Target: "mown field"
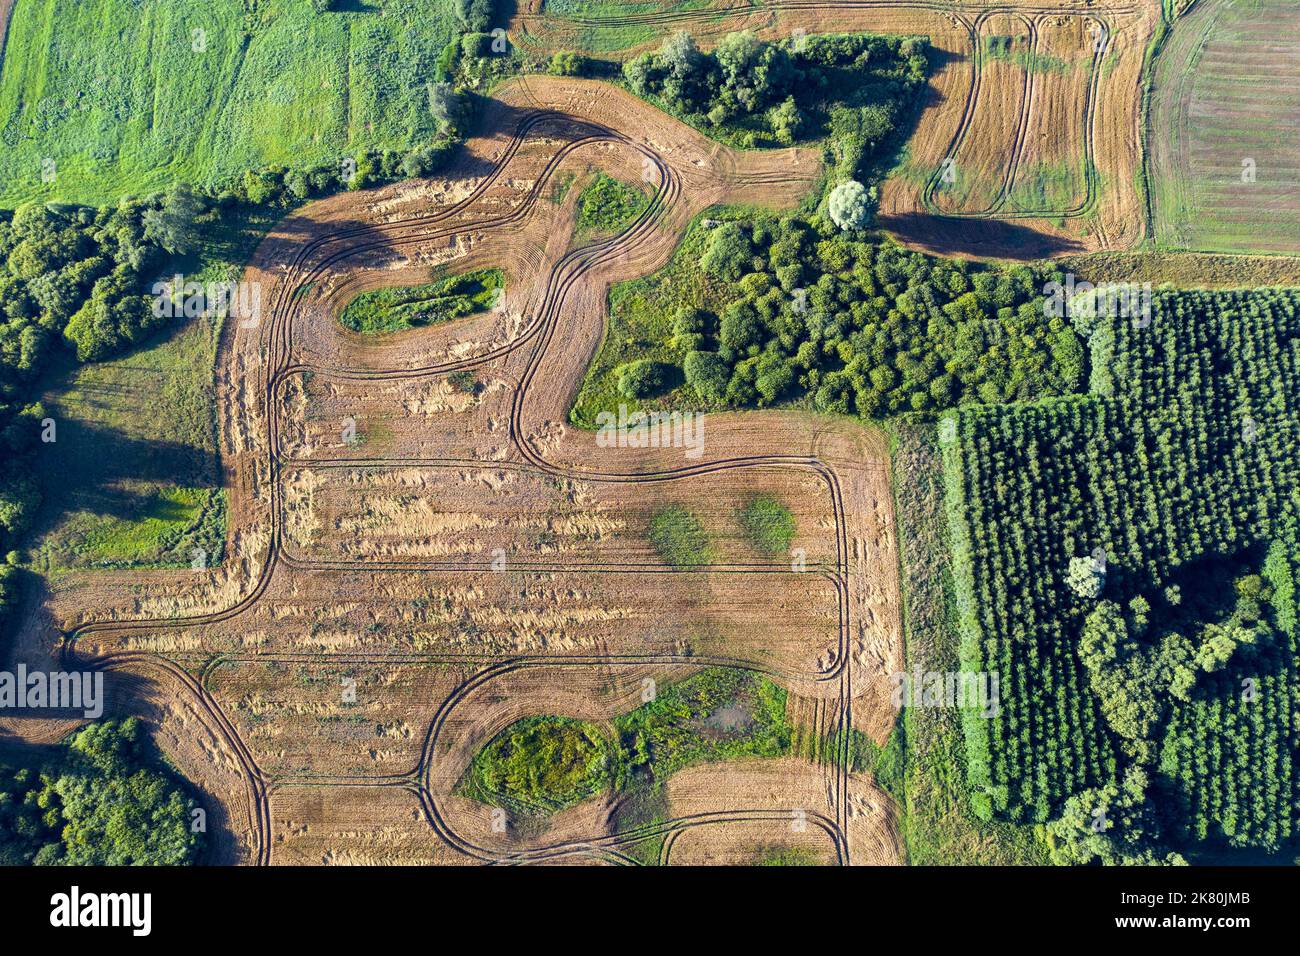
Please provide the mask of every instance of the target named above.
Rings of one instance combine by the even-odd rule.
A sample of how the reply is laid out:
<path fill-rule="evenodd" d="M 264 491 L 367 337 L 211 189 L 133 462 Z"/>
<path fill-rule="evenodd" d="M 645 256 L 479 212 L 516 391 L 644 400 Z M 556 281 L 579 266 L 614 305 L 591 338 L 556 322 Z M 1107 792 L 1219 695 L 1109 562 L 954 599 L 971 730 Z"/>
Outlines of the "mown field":
<path fill-rule="evenodd" d="M 547 31 L 563 35 L 572 48 L 595 54 L 613 54 L 650 43 L 664 35 L 660 27 L 652 22 L 627 21 L 626 17 L 651 13 L 677 13 L 708 10 L 712 0 L 651 0 L 639 3 L 620 3 L 607 0 L 544 0 L 540 8 L 548 18 Z M 526 48 L 529 44 L 530 37 L 520 37 Z"/>
<path fill-rule="evenodd" d="M 298 169 L 335 162 L 364 148 L 401 150 L 431 140 L 438 126 L 428 101 L 439 55 L 456 30 L 453 1 L 379 0 L 337 4 L 338 10 L 318 14 L 309 0 L 187 0 L 143 4 L 133 0 L 23 0 L 13 11 L 0 79 L 0 205 L 11 206 L 31 197 L 100 205 L 128 194 L 148 194 L 178 179 L 198 186 L 221 184 L 256 168 L 276 164 Z M 53 161 L 54 182 L 43 182 L 43 162 Z"/>
<path fill-rule="evenodd" d="M 1156 59 L 1147 133 L 1151 198 L 1155 239 L 1160 247 L 1209 251 L 1294 253 L 1300 250 L 1297 211 L 1300 207 L 1300 37 L 1294 29 L 1295 5 L 1287 0 L 1202 0 L 1176 22 Z"/>

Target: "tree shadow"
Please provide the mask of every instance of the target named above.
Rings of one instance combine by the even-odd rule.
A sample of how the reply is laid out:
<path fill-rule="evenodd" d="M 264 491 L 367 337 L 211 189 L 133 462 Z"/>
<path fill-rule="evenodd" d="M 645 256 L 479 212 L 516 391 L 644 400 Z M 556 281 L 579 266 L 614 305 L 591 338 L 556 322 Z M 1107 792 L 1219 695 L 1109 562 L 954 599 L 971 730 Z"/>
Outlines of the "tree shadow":
<path fill-rule="evenodd" d="M 1070 238 L 1052 235 L 1012 221 L 953 218 L 922 213 L 878 214 L 876 221 L 877 227 L 888 231 L 905 243 L 919 247 L 932 254 L 973 258 L 1000 258 L 1028 261 L 1085 251 L 1083 244 Z"/>

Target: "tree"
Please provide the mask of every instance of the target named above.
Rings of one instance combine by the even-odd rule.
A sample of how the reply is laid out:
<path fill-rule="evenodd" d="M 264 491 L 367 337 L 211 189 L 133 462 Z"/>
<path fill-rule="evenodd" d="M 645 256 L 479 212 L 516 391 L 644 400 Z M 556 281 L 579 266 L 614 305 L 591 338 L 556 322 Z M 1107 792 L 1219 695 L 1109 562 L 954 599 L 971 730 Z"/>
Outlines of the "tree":
<path fill-rule="evenodd" d="M 724 350 L 738 354 L 747 352 L 751 347 L 756 347 L 762 344 L 764 327 L 752 305 L 744 301 L 734 303 L 724 310 L 719 327 L 719 342 Z"/>
<path fill-rule="evenodd" d="M 869 220 L 876 202 L 876 192 L 874 187 L 869 190 L 856 180 L 849 180 L 840 184 L 831 192 L 828 202 L 828 212 L 833 222 L 843 230 L 854 230 L 863 228 Z"/>
<path fill-rule="evenodd" d="M 1065 584 L 1077 595 L 1087 600 L 1097 599 L 1103 591 L 1105 580 L 1105 568 L 1098 560 L 1090 556 L 1070 558 Z"/>
<path fill-rule="evenodd" d="M 631 90 L 638 95 L 644 96 L 653 92 L 652 85 L 657 79 L 657 73 L 653 54 L 644 53 L 627 61 L 623 67 L 623 75 Z"/>
<path fill-rule="evenodd" d="M 699 50 L 690 34 L 683 31 L 673 35 L 666 40 L 653 60 L 656 71 L 662 73 L 662 94 L 669 103 L 685 112 L 696 112 L 708 86 L 707 67 L 709 62 Z"/>
<path fill-rule="evenodd" d="M 788 54 L 778 45 L 761 42 L 752 31 L 729 33 L 719 44 L 713 56 L 721 75 L 720 96 L 732 111 L 752 114 L 785 93 L 789 88 L 793 76 Z"/>
<path fill-rule="evenodd" d="M 761 357 L 757 367 L 757 376 L 755 380 L 755 387 L 765 404 L 772 404 L 794 383 L 795 377 L 794 370 L 789 360 L 778 352 L 768 351 Z"/>
<path fill-rule="evenodd" d="M 433 116 L 443 128 L 454 128 L 462 117 L 463 105 L 461 96 L 449 82 L 437 82 L 428 84 L 428 95 L 430 111 Z"/>
<path fill-rule="evenodd" d="M 177 183 L 168 192 L 158 207 L 144 211 L 142 218 L 145 239 L 172 253 L 185 254 L 192 249 L 197 240 L 196 219 L 203 211 L 203 201 L 185 184 Z"/>
<path fill-rule="evenodd" d="M 686 355 L 683 365 L 686 380 L 704 400 L 713 402 L 722 401 L 731 375 L 731 368 L 716 352 L 702 351 L 690 351 Z"/>
<path fill-rule="evenodd" d="M 75 346 L 80 361 L 91 361 L 103 358 L 125 345 L 139 341 L 161 321 L 154 315 L 149 298 L 134 293 L 136 277 L 120 265 L 113 273 L 97 281 L 90 297 L 69 321 L 64 331 L 66 339 Z"/>
<path fill-rule="evenodd" d="M 778 141 L 786 145 L 792 145 L 797 139 L 803 124 L 803 117 L 795 102 L 793 96 L 788 96 L 781 104 L 773 108 L 769 114 L 769 122 Z"/>
<path fill-rule="evenodd" d="M 562 51 L 554 54 L 548 65 L 548 72 L 553 75 L 562 76 L 580 76 L 585 74 L 589 66 L 589 59 L 573 52 Z"/>
<path fill-rule="evenodd" d="M 1139 767 L 1127 770 L 1121 783 L 1083 791 L 1067 800 L 1061 816 L 1046 826 L 1050 859 L 1057 865 L 1081 865 L 1095 863 L 1106 865 L 1184 865 L 1186 860 L 1161 845 L 1158 818 L 1146 798 L 1147 776 Z"/>
<path fill-rule="evenodd" d="M 475 32 L 487 32 L 491 26 L 494 10 L 493 0 L 456 0 L 456 11 L 459 18 L 468 30 Z"/>
<path fill-rule="evenodd" d="M 663 363 L 647 360 L 636 360 L 620 366 L 615 373 L 619 392 L 627 398 L 645 398 L 656 394 L 663 390 L 667 384 L 669 367 Z"/>
<path fill-rule="evenodd" d="M 753 256 L 753 248 L 744 230 L 735 222 L 726 222 L 715 227 L 700 261 L 701 269 L 712 278 L 728 281 L 737 281 L 748 268 Z"/>
<path fill-rule="evenodd" d="M 72 737 L 62 754 L 42 761 L 38 768 L 0 768 L 0 862 L 17 863 L 84 865 L 176 865 L 194 862 L 203 838 L 190 828 L 190 800 L 179 782 L 158 767 L 136 718 L 90 724 Z"/>

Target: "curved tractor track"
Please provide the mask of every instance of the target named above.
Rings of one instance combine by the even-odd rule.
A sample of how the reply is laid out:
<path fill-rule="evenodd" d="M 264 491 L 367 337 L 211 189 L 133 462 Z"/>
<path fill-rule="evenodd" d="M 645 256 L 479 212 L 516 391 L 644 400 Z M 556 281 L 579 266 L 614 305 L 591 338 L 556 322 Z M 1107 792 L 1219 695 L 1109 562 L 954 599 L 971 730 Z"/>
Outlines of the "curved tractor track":
<path fill-rule="evenodd" d="M 457 708 L 490 682 L 531 669 L 721 665 L 767 674 L 789 687 L 830 696 L 837 727 L 853 727 L 855 699 L 861 695 L 852 636 L 861 628 L 849 524 L 868 508 L 848 500 L 840 465 L 813 454 L 730 452 L 692 464 L 632 455 L 596 458 L 588 436 L 574 436 L 558 447 L 544 438 L 577 381 L 557 379 L 547 363 L 566 357 L 584 314 L 583 301 L 615 275 L 639 274 L 664 261 L 688 219 L 722 198 L 772 194 L 789 203 L 816 178 L 811 157 L 787 150 L 788 166 L 710 151 L 723 178 L 698 158 L 688 163 L 651 144 L 658 138 L 691 140 L 689 132 L 674 122 L 636 138 L 598 120 L 605 93 L 585 80 L 513 82 L 506 92 L 517 118 L 506 142 L 492 152 L 490 167 L 464 196 L 428 211 L 338 228 L 324 218 L 313 236 L 284 252 L 284 240 L 268 239 L 255 262 L 275 277 L 268 307 L 258 323 L 227 323 L 223 357 L 261 355 L 255 368 L 240 366 L 253 387 L 241 392 L 227 385 L 223 413 L 264 420 L 264 441 L 230 457 L 266 491 L 232 509 L 232 518 L 267 529 L 265 555 L 244 594 L 224 607 L 175 615 L 91 620 L 67 630 L 60 651 L 67 663 L 145 675 L 192 703 L 209 729 L 235 758 L 246 792 L 252 863 L 272 862 L 272 795 L 284 786 L 392 786 L 414 794 L 429 828 L 448 846 L 470 860 L 491 863 L 526 863 L 575 858 L 631 863 L 627 848 L 698 826 L 789 818 L 795 808 L 723 807 L 621 832 L 512 849 L 488 846 L 458 831 L 429 775 Z M 285 471 L 300 464 L 283 446 L 283 393 L 292 376 L 315 372 L 350 381 L 407 383 L 505 362 L 517 368 L 506 430 L 512 460 L 490 463 L 493 468 L 613 486 L 652 486 L 725 473 L 743 481 L 752 469 L 809 473 L 823 486 L 829 506 L 834 560 L 807 569 L 833 589 L 838 607 L 838 641 L 824 663 L 810 669 L 772 665 L 743 654 L 597 653 L 396 653 L 195 652 L 188 667 L 160 652 L 131 648 L 130 640 L 232 624 L 239 628 L 281 575 L 324 574 L 356 569 L 371 573 L 426 571 L 480 575 L 489 569 L 476 562 L 328 561 L 294 554 L 286 539 Z M 518 330 L 466 357 L 424 360 L 418 350 L 407 365 L 328 363 L 303 358 L 320 333 L 306 318 L 316 295 L 333 315 L 369 256 L 402 256 L 475 232 L 487 247 L 531 227 L 560 167 L 567 163 L 598 164 L 611 148 L 638 161 L 656 192 L 646 211 L 617 234 L 548 256 Z M 418 763 L 405 772 L 367 776 L 267 772 L 208 683 L 224 664 L 236 662 L 387 664 L 403 660 L 479 667 L 439 703 L 428 725 Z M 852 862 L 847 827 L 849 734 L 841 734 L 828 776 L 830 812 L 809 812 L 807 822 L 826 833 L 839 863 Z M 312 468 L 454 467 L 476 462 L 472 455 L 440 458 L 382 457 L 308 462 Z M 555 562 L 518 565 L 529 572 L 689 574 L 694 572 L 631 562 L 604 561 L 577 565 Z M 551 152 L 520 199 L 503 212 L 488 199 L 514 178 L 521 155 L 540 146 Z M 779 444 L 832 440 L 826 426 L 800 421 L 779 433 Z M 708 570 L 728 576 L 771 575 L 772 566 L 739 563 Z M 887 482 L 885 462 L 859 462 L 861 472 Z M 613 109 L 632 116 L 649 111 L 628 97 Z M 897 620 L 884 621 L 895 651 Z M 427 329 L 430 340 L 445 330 Z"/>
<path fill-rule="evenodd" d="M 1097 97 L 1102 63 L 1107 55 L 1114 29 L 1112 21 L 1099 14 L 1079 15 L 1096 26 L 1092 36 L 1097 37 L 1089 67 L 1089 78 L 1080 122 L 1083 135 L 1085 194 L 1077 204 L 1066 209 L 1038 208 L 1029 209 L 1005 208 L 1020 166 L 1032 116 L 1039 73 L 1035 66 L 1038 50 L 1040 24 L 1049 17 L 1048 13 L 1022 18 L 1027 26 L 1030 43 L 1029 64 L 1026 69 L 1026 83 L 1013 145 L 998 193 L 986 209 L 966 212 L 946 212 L 935 202 L 934 194 L 942 188 L 944 171 L 941 166 L 928 181 L 922 195 L 926 209 L 941 219 L 977 219 L 1024 220 L 1049 218 L 1068 219 L 1088 216 L 1097 203 L 1097 178 L 1094 147 Z M 979 40 L 981 26 L 993 15 L 1024 12 L 1013 8 L 994 8 L 983 13 L 969 26 L 972 45 L 971 94 L 966 104 L 960 124 L 946 153 L 949 159 L 955 157 L 970 131 L 979 97 L 985 55 Z"/>
<path fill-rule="evenodd" d="M 722 1 L 693 8 L 593 15 L 550 13 L 540 0 L 520 8 L 509 27 L 524 49 L 543 54 L 593 44 L 592 54 L 622 58 L 657 46 L 666 30 L 688 29 L 707 45 L 735 29 L 751 29 L 768 38 L 780 38 L 800 27 L 814 33 L 853 30 L 928 34 L 945 61 L 931 78 L 931 98 L 908 145 L 909 156 L 882 187 L 881 222 L 906 243 L 931 251 L 1030 258 L 1096 249 L 1124 248 L 1143 238 L 1145 206 L 1131 182 L 1140 161 L 1140 71 L 1143 52 L 1159 18 L 1159 5 L 1124 2 L 1072 2 L 1060 4 L 913 0 L 775 0 L 751 5 Z M 1089 45 L 1087 82 L 1070 92 L 1075 99 L 1070 117 L 1055 115 L 1061 104 L 1039 105 L 1041 80 L 1030 58 L 1015 130 L 1004 136 L 981 92 L 985 60 L 979 28 L 999 14 L 1024 18 L 1034 48 L 1042 23 L 1061 18 L 1076 19 L 1096 26 Z M 1022 205 L 1012 201 L 1030 131 L 1043 109 L 1052 113 L 1048 135 L 1053 144 L 1068 144 L 1046 164 L 1077 170 L 1068 195 L 1038 195 L 1032 188 Z M 998 170 L 989 169 L 989 195 L 972 208 L 951 208 L 935 197 L 946 184 L 944 177 L 978 116 L 993 127 L 975 139 L 980 156 L 997 158 Z M 636 28 L 654 35 L 642 41 Z M 616 31 L 602 38 L 600 29 Z"/>

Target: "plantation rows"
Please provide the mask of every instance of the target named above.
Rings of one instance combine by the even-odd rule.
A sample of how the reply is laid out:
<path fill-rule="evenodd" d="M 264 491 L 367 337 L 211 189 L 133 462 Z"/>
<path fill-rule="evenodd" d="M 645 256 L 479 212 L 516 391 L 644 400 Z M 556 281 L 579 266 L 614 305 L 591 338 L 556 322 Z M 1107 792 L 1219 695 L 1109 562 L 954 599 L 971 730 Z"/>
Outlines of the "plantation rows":
<path fill-rule="evenodd" d="M 1160 770 L 1170 778 L 1185 805 L 1184 836 L 1199 841 L 1209 837 L 1222 838 L 1234 845 L 1275 847 L 1295 836 L 1297 825 L 1295 807 L 1300 795 L 1300 778 L 1294 773 L 1297 757 L 1289 729 L 1296 709 L 1296 642 L 1291 640 L 1271 654 L 1271 673 L 1256 674 L 1255 697 L 1248 701 L 1241 693 L 1242 672 L 1238 669 L 1213 675 L 1195 700 L 1174 709 L 1161 756 Z"/>
<path fill-rule="evenodd" d="M 962 668 L 997 672 L 1001 685 L 1001 712 L 992 720 L 964 714 L 971 783 L 977 810 L 1017 820 L 1046 820 L 1072 793 L 1115 780 L 1119 764 L 1145 752 L 1138 746 L 1120 747 L 1099 709 L 1099 702 L 1076 650 L 1083 620 L 1101 596 L 1153 610 L 1157 626 L 1203 640 L 1219 612 L 1202 596 L 1217 584 L 1202 567 L 1206 559 L 1247 564 L 1246 551 L 1277 536 L 1279 517 L 1296 492 L 1299 293 L 1161 292 L 1154 295 L 1150 320 L 1122 318 L 1080 324 L 1089 336 L 1092 395 L 1017 406 L 966 407 L 955 414 L 944 452 Z M 1283 614 L 1276 600 L 1260 611 L 1259 631 L 1277 645 L 1238 651 L 1223 671 L 1201 674 L 1188 702 L 1159 689 L 1159 713 L 1167 715 L 1161 769 L 1188 797 L 1185 835 L 1272 846 L 1291 832 L 1291 784 L 1294 668 L 1262 665 L 1291 655 L 1296 635 L 1294 612 Z M 1102 582 L 1096 594 L 1067 580 L 1072 563 L 1092 557 Z M 1252 703 L 1235 697 L 1243 676 L 1256 676 L 1263 696 Z M 1189 606 L 1177 593 L 1180 580 L 1191 597 Z M 1223 830 L 1217 834 L 1209 822 L 1223 816 Z"/>

